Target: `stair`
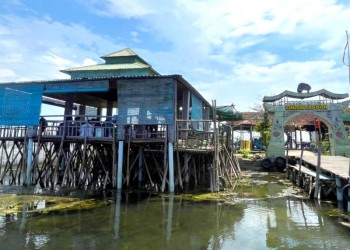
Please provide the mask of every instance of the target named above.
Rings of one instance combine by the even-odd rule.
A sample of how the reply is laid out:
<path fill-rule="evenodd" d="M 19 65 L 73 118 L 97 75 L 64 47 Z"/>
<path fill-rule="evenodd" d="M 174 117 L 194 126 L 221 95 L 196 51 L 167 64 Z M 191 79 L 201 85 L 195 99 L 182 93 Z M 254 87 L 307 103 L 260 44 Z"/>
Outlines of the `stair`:
<path fill-rule="evenodd" d="M 262 169 L 260 160 L 253 160 L 245 158 L 239 157 L 237 157 L 239 165 L 240 165 L 241 170 L 248 170 L 261 171 Z"/>

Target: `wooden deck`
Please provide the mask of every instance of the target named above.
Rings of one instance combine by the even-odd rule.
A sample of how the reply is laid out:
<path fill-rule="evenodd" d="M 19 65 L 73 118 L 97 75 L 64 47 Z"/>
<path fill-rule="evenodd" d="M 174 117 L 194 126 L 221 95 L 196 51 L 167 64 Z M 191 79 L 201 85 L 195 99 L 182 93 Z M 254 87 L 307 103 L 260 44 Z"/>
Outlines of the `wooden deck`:
<path fill-rule="evenodd" d="M 301 173 L 306 174 L 313 177 L 316 177 L 316 172 L 313 171 L 306 167 L 302 166 L 300 166 L 300 169 Z M 320 179 L 323 180 L 331 180 L 334 179 L 326 175 L 322 174 L 320 174 Z M 299 171 L 299 166 L 295 166 L 291 165 L 289 166 L 293 168 L 297 171 Z"/>
<path fill-rule="evenodd" d="M 319 180 L 317 180 L 317 168 L 318 154 L 308 151 L 303 152 L 302 162 L 301 160 L 301 150 L 288 150 L 288 159 L 290 159 L 290 164 L 288 160 L 286 171 L 287 177 L 298 186 L 304 188 L 305 191 L 309 193 L 309 196 L 319 199 L 327 199 L 336 200 L 341 203 L 344 200 L 348 201 L 347 195 L 344 199 L 344 193 L 346 191 L 349 181 L 349 168 L 350 158 L 339 156 L 321 156 L 320 165 Z M 350 203 L 347 204 L 348 208 L 350 209 Z"/>
<path fill-rule="evenodd" d="M 338 176 L 343 179 L 349 179 L 349 174 L 350 158 L 345 157 L 341 156 L 321 156 L 321 161 L 320 168 L 322 172 L 328 175 L 333 176 Z M 308 164 L 311 169 L 314 169 L 317 165 L 317 154 L 309 151 L 304 151 L 303 156 L 304 165 Z M 294 156 L 298 159 L 300 159 L 301 154 L 301 150 L 289 150 L 288 152 L 288 156 Z"/>

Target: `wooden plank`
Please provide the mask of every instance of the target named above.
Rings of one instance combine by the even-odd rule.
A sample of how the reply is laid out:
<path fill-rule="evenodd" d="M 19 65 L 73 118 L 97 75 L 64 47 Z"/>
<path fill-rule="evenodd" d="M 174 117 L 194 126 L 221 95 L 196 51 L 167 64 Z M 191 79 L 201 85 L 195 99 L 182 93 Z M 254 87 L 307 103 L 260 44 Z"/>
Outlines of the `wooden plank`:
<path fill-rule="evenodd" d="M 349 166 L 350 158 L 349 158 L 342 156 L 323 156 L 322 154 L 321 158 L 321 162 L 320 167 L 322 172 L 332 174 L 338 176 L 342 178 L 347 179 L 349 178 Z M 304 151 L 303 160 L 303 162 L 316 167 L 317 165 L 317 155 L 314 153 L 306 151 Z M 300 156 L 301 152 L 300 150 L 294 150 L 289 152 L 289 156 L 294 156 L 298 159 L 300 160 Z"/>
<path fill-rule="evenodd" d="M 300 166 L 301 172 L 308 175 L 315 177 L 316 177 L 316 172 L 311 170 L 312 169 L 307 168 L 304 166 Z M 320 174 L 320 179 L 325 180 L 334 180 L 334 178 L 327 176 L 323 174 Z M 299 166 L 291 165 L 288 166 L 295 169 L 298 171 L 299 171 Z"/>
<path fill-rule="evenodd" d="M 343 178 L 348 178 L 349 162 L 350 159 L 346 157 L 340 156 L 321 156 L 321 163 L 320 167 L 323 172 L 328 172 L 326 173 L 334 174 Z M 317 157 L 315 156 L 304 156 L 304 162 L 308 163 L 315 166 L 317 165 Z"/>

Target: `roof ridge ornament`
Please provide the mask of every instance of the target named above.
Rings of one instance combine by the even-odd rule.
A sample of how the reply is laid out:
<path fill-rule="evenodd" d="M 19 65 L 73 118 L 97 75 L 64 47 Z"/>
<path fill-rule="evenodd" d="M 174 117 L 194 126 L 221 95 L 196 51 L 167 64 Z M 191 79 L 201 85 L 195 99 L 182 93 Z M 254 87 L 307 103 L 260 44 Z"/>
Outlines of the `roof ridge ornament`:
<path fill-rule="evenodd" d="M 301 84 L 300 82 L 297 88 L 297 92 L 300 93 L 302 93 L 304 90 L 308 92 L 306 93 L 309 93 L 311 89 L 311 86 L 309 84 L 301 82 Z"/>

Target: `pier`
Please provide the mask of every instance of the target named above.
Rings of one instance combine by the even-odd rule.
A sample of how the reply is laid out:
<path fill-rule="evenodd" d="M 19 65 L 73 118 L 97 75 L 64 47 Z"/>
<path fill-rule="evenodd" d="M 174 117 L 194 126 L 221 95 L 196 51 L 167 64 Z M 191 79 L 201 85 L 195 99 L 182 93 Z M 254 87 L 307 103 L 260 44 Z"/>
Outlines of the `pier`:
<path fill-rule="evenodd" d="M 92 121 L 86 117 L 74 123 L 66 117 L 45 117 L 46 124 L 44 129 L 42 123 L 30 131 L 28 127 L 0 126 L 0 183 L 11 185 L 39 185 L 43 187 L 53 188 L 57 186 L 76 188 L 116 188 L 118 184 L 123 188 L 140 188 L 162 192 L 169 190 L 170 186 L 178 191 L 182 191 L 189 186 L 195 190 L 200 186 L 214 191 L 229 184 L 231 178 L 240 178 L 240 170 L 238 162 L 229 146 L 230 141 L 225 134 L 220 134 L 221 129 L 217 129 L 218 133 L 207 131 L 198 131 L 191 129 L 177 129 L 176 134 L 177 140 L 172 148 L 168 148 L 169 143 L 167 137 L 169 126 L 155 126 L 154 131 L 146 130 L 146 126 L 138 126 L 126 127 L 123 131 L 124 143 L 117 142 L 117 124 L 113 122 L 100 122 L 104 120 L 111 120 L 105 117 Z M 88 123 L 92 131 L 78 134 L 77 130 L 86 129 Z M 188 123 L 191 121 L 179 120 L 178 124 Z M 121 166 L 118 174 L 118 164 Z M 200 121 L 206 123 L 213 121 Z M 170 155 L 173 159 L 167 159 Z M 172 170 L 168 166 L 173 166 Z M 32 144 L 30 148 L 30 139 Z"/>
<path fill-rule="evenodd" d="M 286 170 L 288 178 L 301 187 L 312 196 L 319 199 L 323 199 L 324 198 L 347 202 L 349 201 L 347 191 L 348 191 L 350 158 L 342 156 L 331 156 L 321 155 L 320 158 L 319 171 L 318 168 L 318 154 L 305 150 L 301 156 L 301 150 L 288 150 L 288 162 Z M 319 179 L 319 190 L 315 193 L 316 187 L 317 175 Z"/>

